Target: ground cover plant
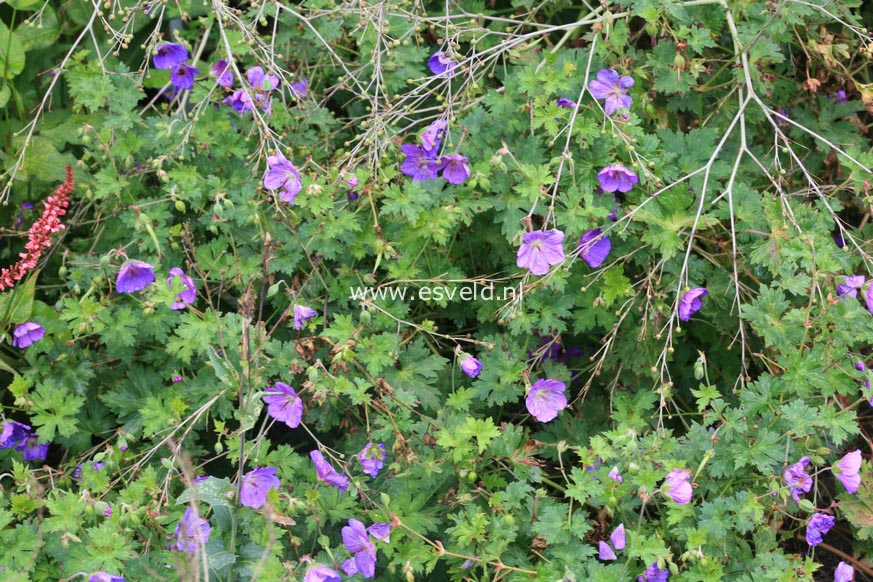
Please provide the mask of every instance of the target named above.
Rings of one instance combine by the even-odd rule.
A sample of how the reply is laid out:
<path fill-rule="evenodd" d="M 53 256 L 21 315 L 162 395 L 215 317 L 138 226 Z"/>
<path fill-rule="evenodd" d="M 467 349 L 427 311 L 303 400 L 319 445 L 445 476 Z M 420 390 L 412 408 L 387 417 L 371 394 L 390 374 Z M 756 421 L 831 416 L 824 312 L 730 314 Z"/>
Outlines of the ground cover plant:
<path fill-rule="evenodd" d="M 871 7 L 856 0 L 445 1 L 9 0 L 0 7 L 0 493 L 0 579 L 7 581 L 337 581 L 341 580 L 790 581 L 873 579 L 873 482 L 871 478 L 873 291 L 870 212 L 873 200 Z"/>

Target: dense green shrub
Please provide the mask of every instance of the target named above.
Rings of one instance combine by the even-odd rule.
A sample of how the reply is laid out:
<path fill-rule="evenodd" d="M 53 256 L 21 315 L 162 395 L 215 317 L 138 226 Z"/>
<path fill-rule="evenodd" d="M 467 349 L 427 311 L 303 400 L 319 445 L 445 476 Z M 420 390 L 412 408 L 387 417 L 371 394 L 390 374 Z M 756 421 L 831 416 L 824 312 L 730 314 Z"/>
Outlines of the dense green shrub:
<path fill-rule="evenodd" d="M 856 1 L 619 0 L 594 6 L 561 0 L 288 2 L 11 0 L 0 7 L 2 264 L 0 391 L 0 579 L 9 580 L 321 580 L 373 575 L 378 580 L 664 580 L 809 581 L 872 575 L 873 483 L 870 479 L 870 341 L 873 335 L 870 114 L 872 110 L 870 8 Z M 67 165 L 75 182 L 67 209 L 62 202 Z"/>

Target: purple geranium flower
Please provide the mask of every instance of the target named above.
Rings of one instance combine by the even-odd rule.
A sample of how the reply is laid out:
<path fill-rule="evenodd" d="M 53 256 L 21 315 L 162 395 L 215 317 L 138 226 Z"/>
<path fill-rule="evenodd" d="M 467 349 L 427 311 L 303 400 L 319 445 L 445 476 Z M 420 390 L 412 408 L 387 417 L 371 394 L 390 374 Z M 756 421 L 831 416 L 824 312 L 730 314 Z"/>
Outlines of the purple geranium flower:
<path fill-rule="evenodd" d="M 471 378 L 476 378 L 482 369 L 482 365 L 480 361 L 474 357 L 468 354 L 465 354 L 460 363 L 460 367 L 463 372 Z"/>
<path fill-rule="evenodd" d="M 611 242 L 609 238 L 602 235 L 601 229 L 593 229 L 583 234 L 579 241 L 577 248 L 580 255 L 591 268 L 596 268 L 602 265 L 608 256 L 611 250 Z"/>
<path fill-rule="evenodd" d="M 245 73 L 250 86 L 257 91 L 270 92 L 276 89 L 279 84 L 279 80 L 277 76 L 271 75 L 267 75 L 259 65 L 250 69 Z"/>
<path fill-rule="evenodd" d="M 45 461 L 48 451 L 50 443 L 48 442 L 44 442 L 40 443 L 37 435 L 31 434 L 19 443 L 16 449 L 22 452 L 22 458 L 26 461 Z"/>
<path fill-rule="evenodd" d="M 800 499 L 800 494 L 810 491 L 812 484 L 812 479 L 806 472 L 806 468 L 810 461 L 809 456 L 804 456 L 796 463 L 787 468 L 784 472 L 783 476 L 788 486 L 794 500 L 799 503 Z"/>
<path fill-rule="evenodd" d="M 353 518 L 349 520 L 349 525 L 342 528 L 341 532 L 344 545 L 348 551 L 354 554 L 354 558 L 343 563 L 341 567 L 349 576 L 359 572 L 365 578 L 372 578 L 375 572 L 376 550 L 370 539 L 366 528 L 362 522 Z"/>
<path fill-rule="evenodd" d="M 626 536 L 625 529 L 623 523 L 614 530 L 610 536 L 610 540 L 614 548 L 619 551 L 625 549 L 626 545 Z"/>
<path fill-rule="evenodd" d="M 171 546 L 167 549 L 183 551 L 190 554 L 196 554 L 199 549 L 209 541 L 211 530 L 209 522 L 198 515 L 196 510 L 189 506 L 186 509 L 184 515 L 177 525 L 175 532 L 176 543 Z"/>
<path fill-rule="evenodd" d="M 557 417 L 559 411 L 563 410 L 567 405 L 567 399 L 564 393 L 566 389 L 566 385 L 561 381 L 550 379 L 541 379 L 534 383 L 529 392 L 526 398 L 526 407 L 529 413 L 540 422 L 548 422 Z"/>
<path fill-rule="evenodd" d="M 690 503 L 693 493 L 693 489 L 690 480 L 691 476 L 689 471 L 681 469 L 672 469 L 665 478 L 662 488 L 666 487 L 665 492 L 675 503 L 682 505 Z"/>
<path fill-rule="evenodd" d="M 307 321 L 317 316 L 318 312 L 314 309 L 300 305 L 294 305 L 294 326 L 295 330 L 301 330 Z"/>
<path fill-rule="evenodd" d="M 125 582 L 125 578 L 120 576 L 116 576 L 105 572 L 106 571 L 100 571 L 91 574 L 88 579 L 88 582 Z"/>
<path fill-rule="evenodd" d="M 835 570 L 834 575 L 834 582 L 852 582 L 854 579 L 854 574 L 855 574 L 853 566 L 841 561 Z"/>
<path fill-rule="evenodd" d="M 606 541 L 602 540 L 598 542 L 598 559 L 606 561 L 616 560 L 617 556 L 613 550 Z"/>
<path fill-rule="evenodd" d="M 809 519 L 806 531 L 806 541 L 811 547 L 815 547 L 822 542 L 822 536 L 826 534 L 833 526 L 835 522 L 835 517 L 819 513 L 816 513 Z"/>
<path fill-rule="evenodd" d="M 33 322 L 26 322 L 17 326 L 13 332 L 13 339 L 12 343 L 13 347 L 24 349 L 37 342 L 43 338 L 46 332 L 44 328 L 39 323 Z"/>
<path fill-rule="evenodd" d="M 454 154 L 443 156 L 441 162 L 445 165 L 441 176 L 450 183 L 456 185 L 461 184 L 471 176 L 471 171 L 468 165 L 468 159 L 464 156 L 460 154 Z"/>
<path fill-rule="evenodd" d="M 617 191 L 624 193 L 630 191 L 639 180 L 636 174 L 621 164 L 613 164 L 602 169 L 597 176 L 600 186 L 604 192 L 612 193 Z"/>
<path fill-rule="evenodd" d="M 860 450 L 856 450 L 850 452 L 843 456 L 841 460 L 836 463 L 833 469 L 834 474 L 850 494 L 856 493 L 861 483 L 861 478 L 859 473 L 862 461 L 862 455 Z"/>
<path fill-rule="evenodd" d="M 857 297 L 858 290 L 864 286 L 866 281 L 864 275 L 854 275 L 850 276 L 842 276 L 843 283 L 837 283 L 837 290 L 838 296 L 843 297 L 847 296 L 853 298 Z"/>
<path fill-rule="evenodd" d="M 269 394 L 263 397 L 263 401 L 268 405 L 268 414 L 277 421 L 283 422 L 291 428 L 297 428 L 301 423 L 303 411 L 303 404 L 301 399 L 292 387 L 282 382 L 276 382 L 273 388 Z"/>
<path fill-rule="evenodd" d="M 234 83 L 234 75 L 231 67 L 230 67 L 228 62 L 222 59 L 217 61 L 211 68 L 210 74 L 216 78 L 219 85 L 226 88 L 232 88 Z"/>
<path fill-rule="evenodd" d="M 621 483 L 623 482 L 623 478 L 619 472 L 618 467 L 614 467 L 609 471 L 608 476 L 609 478 Z"/>
<path fill-rule="evenodd" d="M 341 582 L 341 577 L 339 573 L 329 567 L 319 564 L 313 564 L 307 571 L 302 582 Z"/>
<path fill-rule="evenodd" d="M 457 64 L 443 51 L 436 51 L 428 60 L 428 67 L 434 75 L 450 77 L 454 74 L 453 70 Z"/>
<path fill-rule="evenodd" d="M 391 524 L 383 522 L 377 522 L 370 526 L 368 530 L 369 535 L 378 540 L 388 542 L 390 541 Z"/>
<path fill-rule="evenodd" d="M 290 87 L 290 91 L 291 95 L 298 99 L 304 99 L 308 93 L 310 83 L 308 79 L 304 77 L 294 83 L 292 83 Z"/>
<path fill-rule="evenodd" d="M 666 582 L 669 574 L 669 569 L 660 570 L 657 565 L 657 563 L 652 563 L 644 572 L 644 573 L 638 576 L 638 582 Z"/>
<path fill-rule="evenodd" d="M 31 428 L 30 426 L 14 421 L 5 421 L 2 426 L 2 431 L 0 431 L 0 449 L 16 447 L 29 436 Z"/>
<path fill-rule="evenodd" d="M 171 309 L 176 310 L 184 309 L 186 305 L 192 304 L 196 299 L 196 287 L 192 278 L 185 274 L 181 268 L 175 267 L 169 270 L 169 276 L 167 279 L 168 288 L 172 289 L 174 280 L 180 277 L 184 289 L 177 294 L 175 301 L 171 306 Z"/>
<path fill-rule="evenodd" d="M 271 112 L 271 100 L 270 93 L 277 88 L 279 84 L 279 80 L 277 76 L 265 74 L 261 67 L 257 66 L 250 69 L 245 73 L 249 84 L 254 92 L 254 99 L 264 113 L 269 115 Z M 252 107 L 249 102 L 249 109 Z"/>
<path fill-rule="evenodd" d="M 628 94 L 628 90 L 634 86 L 634 80 L 628 76 L 620 76 L 618 72 L 612 69 L 605 69 L 598 72 L 595 80 L 591 81 L 589 85 L 589 89 L 594 98 L 599 100 L 603 100 L 605 113 L 608 116 L 621 109 L 629 109 L 633 103 L 632 99 Z"/>
<path fill-rule="evenodd" d="M 431 158 L 422 148 L 414 144 L 403 144 L 400 149 L 405 155 L 404 159 L 401 163 L 400 169 L 403 174 L 411 177 L 413 182 L 435 180 L 439 171 L 443 169 L 444 165 L 443 161 Z"/>
<path fill-rule="evenodd" d="M 867 308 L 870 313 L 873 314 L 873 279 L 865 285 L 865 290 L 864 294 L 865 302 Z"/>
<path fill-rule="evenodd" d="M 534 275 L 540 276 L 546 274 L 551 266 L 561 263 L 565 260 L 565 256 L 562 244 L 564 237 L 564 233 L 556 229 L 545 231 L 535 231 L 523 234 L 523 242 L 517 252 L 517 267 L 526 268 Z"/>
<path fill-rule="evenodd" d="M 199 74 L 199 70 L 191 66 L 184 64 L 180 64 L 173 67 L 170 76 L 170 83 L 175 87 L 181 90 L 190 90 L 193 86 L 195 79 L 195 75 Z"/>
<path fill-rule="evenodd" d="M 557 106 L 563 108 L 573 108 L 577 106 L 576 103 L 566 98 L 559 98 L 555 101 Z"/>
<path fill-rule="evenodd" d="M 350 480 L 345 476 L 337 472 L 330 463 L 326 461 L 322 453 L 317 450 L 312 450 L 310 454 L 311 459 L 315 466 L 318 479 L 336 488 L 340 489 L 344 493 L 350 484 Z"/>
<path fill-rule="evenodd" d="M 386 455 L 385 450 L 385 446 L 382 442 L 377 445 L 372 442 L 369 442 L 359 454 L 358 457 L 364 472 L 374 478 L 376 478 L 380 470 L 384 467 Z"/>
<path fill-rule="evenodd" d="M 154 266 L 148 263 L 137 261 L 127 261 L 119 270 L 116 280 L 116 291 L 119 293 L 133 293 L 142 290 L 151 283 L 155 281 Z"/>
<path fill-rule="evenodd" d="M 188 51 L 181 45 L 173 43 L 170 43 L 159 46 L 153 58 L 154 68 L 163 70 L 170 69 L 187 61 L 189 57 Z"/>
<path fill-rule="evenodd" d="M 240 487 L 240 503 L 244 506 L 257 509 L 263 506 L 267 499 L 267 494 L 270 489 L 279 489 L 280 485 L 280 481 L 276 475 L 276 469 L 272 467 L 266 467 L 253 470 L 244 475 Z"/>
<path fill-rule="evenodd" d="M 706 288 L 699 287 L 691 289 L 684 294 L 680 300 L 679 307 L 679 319 L 683 321 L 689 321 L 692 315 L 701 309 L 702 305 L 701 297 L 708 295 L 708 291 Z"/>
<path fill-rule="evenodd" d="M 837 90 L 836 94 L 828 95 L 828 99 L 832 100 L 836 100 L 836 104 L 844 104 L 848 103 L 848 101 L 845 90 Z"/>
<path fill-rule="evenodd" d="M 264 187 L 270 190 L 276 190 L 281 189 L 280 198 L 288 204 L 292 204 L 302 189 L 302 182 L 301 177 L 296 167 L 280 152 L 273 156 L 268 156 L 267 160 L 268 164 L 268 169 L 263 179 L 263 183 Z"/>
<path fill-rule="evenodd" d="M 614 550 L 618 551 L 623 550 L 626 546 L 626 537 L 624 525 L 620 524 L 610 535 L 610 541 L 612 545 L 602 540 L 598 543 L 598 557 L 602 560 L 615 560 L 617 557 Z"/>
<path fill-rule="evenodd" d="M 225 98 L 222 102 L 227 103 L 238 113 L 241 114 L 251 110 L 253 108 L 251 96 L 244 89 L 238 89 L 229 96 Z"/>
<path fill-rule="evenodd" d="M 425 155 L 431 159 L 436 159 L 439 153 L 439 149 L 447 127 L 447 121 L 439 119 L 430 124 L 423 133 L 421 137 L 421 148 Z"/>

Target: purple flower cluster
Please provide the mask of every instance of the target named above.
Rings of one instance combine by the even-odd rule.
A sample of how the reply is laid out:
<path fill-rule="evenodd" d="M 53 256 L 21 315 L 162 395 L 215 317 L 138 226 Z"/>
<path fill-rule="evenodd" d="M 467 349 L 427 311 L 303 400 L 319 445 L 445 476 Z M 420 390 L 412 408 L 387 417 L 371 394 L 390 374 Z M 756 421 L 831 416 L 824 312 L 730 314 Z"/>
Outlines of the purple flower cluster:
<path fill-rule="evenodd" d="M 261 66 L 256 66 L 246 70 L 246 77 L 249 87 L 236 90 L 222 101 L 229 104 L 237 113 L 241 114 L 253 110 L 256 106 L 265 114 L 269 116 L 272 112 L 272 93 L 279 85 L 278 76 L 266 74 Z M 225 63 L 224 72 L 228 69 Z M 234 79 L 230 78 L 231 86 Z"/>
<path fill-rule="evenodd" d="M 600 560 L 609 561 L 618 559 L 615 551 L 622 551 L 626 546 L 626 536 L 623 522 L 611 533 L 609 539 L 612 545 L 603 540 L 599 541 L 598 546 L 598 556 Z"/>
<path fill-rule="evenodd" d="M 170 82 L 176 90 L 190 90 L 193 86 L 195 79 L 195 75 L 199 74 L 199 70 L 187 64 L 189 57 L 189 53 L 183 46 L 173 43 L 170 43 L 159 46 L 153 58 L 153 64 L 156 69 L 166 70 L 170 69 Z"/>
<path fill-rule="evenodd" d="M 867 281 L 864 275 L 842 276 L 842 282 L 837 284 L 837 293 L 839 297 L 845 297 L 857 298 L 859 290 L 863 290 L 866 306 L 869 312 L 873 314 L 873 280 Z"/>
<path fill-rule="evenodd" d="M 413 182 L 436 180 L 440 171 L 443 179 L 454 185 L 462 184 L 471 174 L 467 158 L 459 153 L 440 156 L 439 151 L 448 123 L 444 120 L 438 120 L 429 125 L 421 137 L 421 145 L 411 144 L 402 144 L 401 151 L 406 155 L 400 166 L 401 173 L 412 178 Z"/>
<path fill-rule="evenodd" d="M 367 529 L 362 522 L 352 518 L 348 520 L 349 525 L 342 528 L 341 532 L 344 546 L 355 557 L 345 560 L 341 566 L 342 570 L 349 576 L 359 573 L 365 578 L 373 578 L 375 573 L 376 555 L 376 549 L 369 537 L 382 541 L 389 541 L 390 533 L 390 523 L 375 523 Z"/>
<path fill-rule="evenodd" d="M 104 571 L 98 571 L 90 574 L 88 578 L 88 582 L 125 582 L 125 578 L 120 576 L 116 576 L 108 573 Z"/>
<path fill-rule="evenodd" d="M 50 442 L 40 442 L 36 434 L 32 432 L 30 426 L 14 421 L 5 421 L 2 425 L 2 431 L 0 431 L 0 449 L 13 448 L 18 451 L 21 451 L 23 460 L 28 461 L 44 461 L 46 458 Z"/>

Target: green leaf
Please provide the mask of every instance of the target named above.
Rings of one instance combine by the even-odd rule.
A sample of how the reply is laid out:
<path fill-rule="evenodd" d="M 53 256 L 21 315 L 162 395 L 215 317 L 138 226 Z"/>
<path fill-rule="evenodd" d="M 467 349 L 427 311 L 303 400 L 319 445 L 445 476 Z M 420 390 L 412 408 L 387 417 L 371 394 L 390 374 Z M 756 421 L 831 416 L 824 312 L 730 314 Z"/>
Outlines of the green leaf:
<path fill-rule="evenodd" d="M 30 141 L 22 166 L 15 177 L 20 181 L 28 181 L 36 179 L 53 182 L 61 182 L 65 179 L 67 165 L 75 165 L 76 160 L 71 153 L 60 153 L 51 141 L 41 136 L 34 136 Z M 23 138 L 17 138 L 12 141 L 17 145 L 21 144 Z"/>
<path fill-rule="evenodd" d="M 25 51 L 20 38 L 15 32 L 11 31 L 5 23 L 0 22 L 0 79 L 12 79 L 24 70 L 25 62 Z"/>
<path fill-rule="evenodd" d="M 75 417 L 84 403 L 84 398 L 71 393 L 65 388 L 49 383 L 44 383 L 37 386 L 31 397 L 33 404 L 31 422 L 37 429 L 37 433 L 41 441 L 52 441 L 58 435 L 69 437 L 78 430 L 78 423 Z"/>
<path fill-rule="evenodd" d="M 201 501 L 213 508 L 218 507 L 225 507 L 229 509 L 233 507 L 230 494 L 236 490 L 227 478 L 219 479 L 211 476 L 206 479 L 195 484 L 193 488 L 186 489 L 175 501 L 175 505 L 186 504 L 192 501 Z"/>
<path fill-rule="evenodd" d="M 5 328 L 9 323 L 19 324 L 29 320 L 32 312 L 35 289 L 35 285 L 38 271 L 33 271 L 28 277 L 23 284 L 18 285 L 10 291 L 0 295 L 0 321 Z"/>
<path fill-rule="evenodd" d="M 60 36 L 60 23 L 55 9 L 49 4 L 45 4 L 40 17 L 39 24 L 31 26 L 26 24 L 18 27 L 14 33 L 20 38 L 24 50 L 28 52 L 37 49 L 41 49 L 50 47 L 54 45 Z M 34 0 L 34 3 L 42 3 L 42 0 Z"/>
<path fill-rule="evenodd" d="M 7 0 L 7 4 L 11 7 L 16 10 L 20 10 L 25 11 L 30 10 L 34 10 L 40 5 L 44 3 L 43 0 Z"/>

